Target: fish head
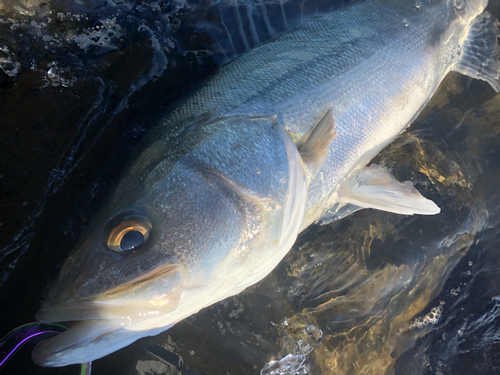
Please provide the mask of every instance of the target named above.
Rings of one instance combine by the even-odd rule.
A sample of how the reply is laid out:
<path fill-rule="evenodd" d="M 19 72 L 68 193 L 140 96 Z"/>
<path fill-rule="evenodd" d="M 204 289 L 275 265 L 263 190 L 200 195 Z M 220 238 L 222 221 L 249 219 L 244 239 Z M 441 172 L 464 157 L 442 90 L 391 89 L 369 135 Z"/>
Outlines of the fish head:
<path fill-rule="evenodd" d="M 117 210 L 114 214 L 96 220 L 82 242 L 64 264 L 56 281 L 52 286 L 42 307 L 37 314 L 37 320 L 48 322 L 103 319 L 108 320 L 120 319 L 135 313 L 153 310 L 165 312 L 176 308 L 182 290 L 183 266 L 178 258 L 173 253 L 160 248 L 157 228 L 162 226 L 162 221 L 152 208 L 138 205 Z M 164 294 L 159 299 L 157 290 L 163 290 Z"/>
<path fill-rule="evenodd" d="M 244 118 L 225 119 L 197 127 L 180 136 L 176 147 L 160 142 L 146 149 L 123 178 L 109 202 L 93 220 L 82 240 L 64 264 L 44 303 L 37 314 L 37 320 L 44 322 L 79 322 L 65 332 L 40 344 L 33 353 L 33 359 L 38 365 L 55 367 L 95 360 L 121 348 L 142 337 L 159 333 L 188 316 L 224 298 L 235 294 L 259 280 L 272 270 L 293 244 L 302 220 L 307 191 L 304 168 L 297 150 L 289 135 L 270 118 Z"/>
<path fill-rule="evenodd" d="M 51 287 L 47 297 L 35 317 L 40 322 L 62 322 L 71 328 L 62 333 L 39 344 L 35 349 L 32 356 L 35 363 L 42 366 L 56 367 L 87 362 L 113 352 L 142 337 L 133 331 L 133 326 L 175 310 L 178 306 L 182 291 L 185 267 L 175 254 L 161 247 L 162 235 L 157 229 L 164 224 L 154 210 L 142 205 L 119 209 L 113 214 L 96 217 L 83 239 L 63 265 L 58 277 Z"/>

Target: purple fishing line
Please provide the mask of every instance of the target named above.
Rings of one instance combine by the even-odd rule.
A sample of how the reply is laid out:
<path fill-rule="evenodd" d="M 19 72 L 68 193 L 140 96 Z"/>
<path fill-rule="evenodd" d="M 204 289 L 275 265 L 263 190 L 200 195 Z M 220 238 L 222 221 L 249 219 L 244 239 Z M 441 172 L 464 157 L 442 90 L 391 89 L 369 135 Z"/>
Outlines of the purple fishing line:
<path fill-rule="evenodd" d="M 43 332 L 38 332 L 31 335 L 25 338 L 16 345 L 14 349 L 12 349 L 10 353 L 0 362 L 0 367 L 3 366 L 3 365 L 12 354 L 23 344 L 28 340 L 32 338 L 41 334 L 48 333 L 61 333 L 57 331 L 41 331 Z"/>

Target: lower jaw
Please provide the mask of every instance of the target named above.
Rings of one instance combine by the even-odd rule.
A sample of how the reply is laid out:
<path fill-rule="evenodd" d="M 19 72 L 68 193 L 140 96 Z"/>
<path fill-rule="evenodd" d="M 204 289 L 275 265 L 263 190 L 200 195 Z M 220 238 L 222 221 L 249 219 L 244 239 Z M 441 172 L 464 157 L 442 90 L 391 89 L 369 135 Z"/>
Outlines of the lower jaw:
<path fill-rule="evenodd" d="M 101 357 L 105 355 L 101 350 L 105 350 L 105 345 L 106 337 L 110 337 L 116 330 L 120 328 L 119 324 L 103 320 L 90 320 L 92 321 L 74 322 L 69 322 L 70 328 L 66 331 L 40 343 L 35 348 L 32 355 L 32 359 L 35 364 L 45 367 L 59 367 L 74 364 L 85 363 Z"/>
<path fill-rule="evenodd" d="M 111 320 L 88 320 L 79 322 L 72 322 L 72 327 L 66 331 L 37 345 L 34 350 L 32 355 L 32 359 L 35 364 L 45 367 L 60 367 L 75 364 L 80 364 L 90 362 L 96 360 L 127 346 L 140 338 L 158 334 L 169 327 L 161 327 L 143 330 L 131 330 L 122 325 L 121 321 Z"/>

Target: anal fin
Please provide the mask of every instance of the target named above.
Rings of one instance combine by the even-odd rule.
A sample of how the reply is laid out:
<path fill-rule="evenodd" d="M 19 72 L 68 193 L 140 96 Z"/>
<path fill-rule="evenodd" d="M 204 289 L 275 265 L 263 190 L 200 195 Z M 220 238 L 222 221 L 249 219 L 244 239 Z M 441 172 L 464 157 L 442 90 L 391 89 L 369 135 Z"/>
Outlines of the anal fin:
<path fill-rule="evenodd" d="M 334 128 L 334 119 L 333 110 L 331 107 L 314 128 L 311 133 L 299 148 L 300 155 L 310 174 L 314 176 L 324 161 L 328 153 L 328 147 L 337 134 L 336 130 Z"/>
<path fill-rule="evenodd" d="M 394 213 L 408 215 L 418 214 L 423 215 L 434 215 L 440 213 L 440 208 L 432 201 L 422 196 L 409 180 L 402 183 L 396 180 L 389 171 L 379 166 L 371 166 L 356 172 L 340 184 L 337 198 L 339 203 L 347 203 L 364 208 L 372 208 Z"/>
<path fill-rule="evenodd" d="M 496 18 L 486 11 L 472 21 L 469 31 L 463 43 L 462 54 L 459 60 L 452 69 L 470 77 L 483 80 L 489 83 L 496 92 L 500 92 L 500 24 Z"/>

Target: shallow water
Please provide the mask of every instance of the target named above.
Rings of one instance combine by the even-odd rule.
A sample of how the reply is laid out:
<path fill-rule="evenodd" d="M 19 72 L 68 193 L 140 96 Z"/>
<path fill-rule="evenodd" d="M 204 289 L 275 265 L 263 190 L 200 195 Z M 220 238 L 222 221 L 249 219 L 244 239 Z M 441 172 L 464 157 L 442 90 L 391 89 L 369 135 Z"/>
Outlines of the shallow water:
<path fill-rule="evenodd" d="M 499 195 L 500 137 L 500 98 L 486 84 L 452 73 L 411 128 L 389 146 L 372 162 L 391 168 L 399 180 L 411 179 L 419 190 L 442 208 L 441 214 L 431 217 L 406 217 L 366 209 L 328 225 L 315 224 L 304 232 L 281 264 L 260 283 L 189 318 L 157 337 L 143 339 L 124 349 L 94 363 L 93 373 L 259 374 L 339 374 L 500 374 L 500 261 L 496 246 L 500 233 Z M 118 3 L 111 8 L 103 2 L 52 3 L 60 12 L 36 2 L 10 2 L 2 3 L 0 64 L 4 72 L 0 79 L 0 115 L 2 119 L 1 193 L 0 312 L 2 322 L 0 335 L 32 319 L 58 269 L 110 189 L 135 145 L 173 99 L 181 96 L 214 69 L 216 62 L 245 51 L 235 49 L 230 56 L 217 56 L 216 49 L 200 51 L 187 42 L 176 39 L 176 18 L 187 23 L 184 14 L 202 17 L 184 3 Z M 44 369 L 32 365 L 28 356 L 33 347 L 28 345 L 6 366 L 6 373 L 77 374 L 78 368 Z M 500 1 L 491 1 L 490 8 L 500 17 Z"/>

